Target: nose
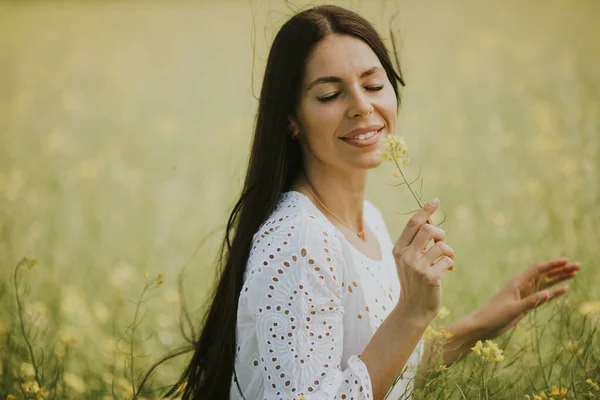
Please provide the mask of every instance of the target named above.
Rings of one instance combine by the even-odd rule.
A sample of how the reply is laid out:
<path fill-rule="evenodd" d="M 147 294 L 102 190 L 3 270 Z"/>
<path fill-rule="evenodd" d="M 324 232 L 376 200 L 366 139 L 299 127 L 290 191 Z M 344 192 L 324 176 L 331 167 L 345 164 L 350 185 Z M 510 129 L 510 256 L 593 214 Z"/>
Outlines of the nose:
<path fill-rule="evenodd" d="M 348 110 L 348 117 L 353 118 L 361 116 L 366 116 L 373 112 L 374 109 L 372 105 L 368 100 L 363 92 L 359 90 L 354 92 L 354 94 L 350 97 L 352 98 L 351 103 Z"/>

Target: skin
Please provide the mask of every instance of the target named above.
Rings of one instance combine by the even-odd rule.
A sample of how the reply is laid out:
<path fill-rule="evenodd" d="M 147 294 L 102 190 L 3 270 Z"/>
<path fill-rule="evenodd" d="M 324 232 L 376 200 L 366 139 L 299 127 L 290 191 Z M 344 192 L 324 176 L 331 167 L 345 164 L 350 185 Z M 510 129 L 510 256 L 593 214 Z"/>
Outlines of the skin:
<path fill-rule="evenodd" d="M 371 147 L 359 148 L 350 145 L 340 139 L 354 129 L 374 124 L 384 124 L 381 140 L 396 130 L 397 104 L 393 89 L 376 55 L 365 42 L 350 36 L 333 34 L 325 38 L 316 46 L 307 62 L 296 114 L 289 116 L 291 132 L 298 134 L 305 169 L 296 179 L 291 189 L 304 193 L 353 242 L 366 253 L 376 254 L 379 245 L 363 222 L 363 206 L 368 171 L 383 163 L 375 150 L 384 150 L 383 140 Z M 383 398 L 415 347 L 427 326 L 439 311 L 441 300 L 441 281 L 443 274 L 454 267 L 454 251 L 445 241 L 445 231 L 426 222 L 440 205 L 428 203 L 410 219 L 394 246 L 393 253 L 401 286 L 401 296 L 395 309 L 379 328 L 360 356 L 365 363 L 373 380 L 374 399 Z M 444 327 L 454 335 L 443 348 L 443 363 L 448 366 L 470 353 L 470 349 L 478 340 L 493 339 L 507 330 L 534 308 L 566 293 L 567 286 L 552 287 L 573 278 L 581 267 L 580 263 L 561 257 L 537 263 L 510 279 L 502 289 L 484 306 Z M 353 230 L 341 224 L 329 212 L 322 208 L 309 189 L 306 178 L 311 182 L 321 201 Z M 420 370 L 423 376 L 428 372 L 427 361 L 432 343 L 427 340 Z M 321 77 L 337 77 L 335 82 L 313 83 Z M 365 239 L 359 239 L 354 233 L 365 228 Z M 326 102 L 319 100 L 330 96 L 336 96 Z M 365 71 L 373 72 L 364 76 Z"/>

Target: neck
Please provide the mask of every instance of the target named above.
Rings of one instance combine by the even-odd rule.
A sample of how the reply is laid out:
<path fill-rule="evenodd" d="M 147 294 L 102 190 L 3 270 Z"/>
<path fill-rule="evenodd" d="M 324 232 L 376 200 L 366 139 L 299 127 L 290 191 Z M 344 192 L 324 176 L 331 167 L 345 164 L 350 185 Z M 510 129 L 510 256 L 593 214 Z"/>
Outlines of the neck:
<path fill-rule="evenodd" d="M 335 220 L 335 226 L 340 225 L 336 218 L 353 229 L 355 233 L 363 230 L 363 210 L 366 181 L 367 172 L 349 175 L 330 171 L 323 173 L 308 169 L 304 169 L 291 189 L 301 192 L 309 197 L 321 211 L 331 219 Z M 326 209 L 320 204 L 322 202 Z"/>

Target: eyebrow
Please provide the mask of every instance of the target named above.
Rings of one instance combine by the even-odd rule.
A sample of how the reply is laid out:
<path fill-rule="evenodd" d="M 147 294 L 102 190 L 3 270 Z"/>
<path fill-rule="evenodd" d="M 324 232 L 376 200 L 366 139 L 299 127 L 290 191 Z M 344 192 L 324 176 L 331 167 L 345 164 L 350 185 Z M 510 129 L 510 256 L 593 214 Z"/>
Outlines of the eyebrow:
<path fill-rule="evenodd" d="M 315 80 L 307 87 L 306 91 L 309 91 L 313 87 L 319 84 L 328 83 L 337 83 L 342 82 L 341 78 L 334 76 L 326 76 L 324 77 L 320 77 Z M 361 79 L 374 74 L 379 71 L 384 69 L 381 67 L 376 66 L 368 69 L 361 73 L 360 78 Z"/>

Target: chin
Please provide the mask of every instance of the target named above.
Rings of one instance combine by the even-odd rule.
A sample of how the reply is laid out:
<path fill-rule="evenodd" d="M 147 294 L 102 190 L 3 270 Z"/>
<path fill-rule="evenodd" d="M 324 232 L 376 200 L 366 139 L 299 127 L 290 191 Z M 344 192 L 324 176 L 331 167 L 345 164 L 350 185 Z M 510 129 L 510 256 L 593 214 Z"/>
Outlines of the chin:
<path fill-rule="evenodd" d="M 365 156 L 358 164 L 360 169 L 373 169 L 378 167 L 384 162 L 381 158 L 377 153 L 373 152 L 372 154 L 366 155 Z"/>

